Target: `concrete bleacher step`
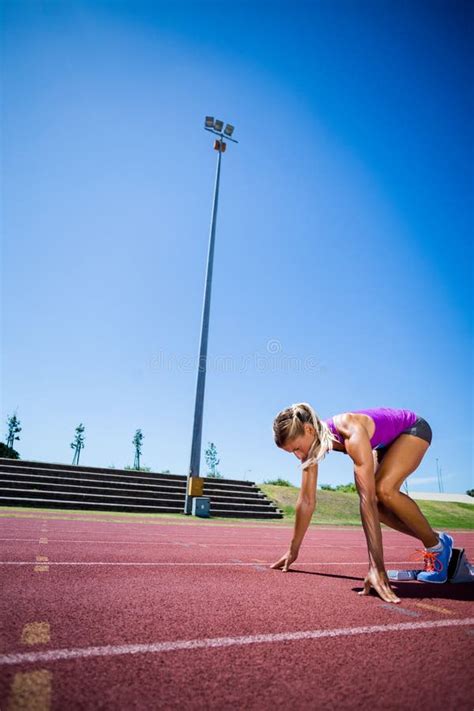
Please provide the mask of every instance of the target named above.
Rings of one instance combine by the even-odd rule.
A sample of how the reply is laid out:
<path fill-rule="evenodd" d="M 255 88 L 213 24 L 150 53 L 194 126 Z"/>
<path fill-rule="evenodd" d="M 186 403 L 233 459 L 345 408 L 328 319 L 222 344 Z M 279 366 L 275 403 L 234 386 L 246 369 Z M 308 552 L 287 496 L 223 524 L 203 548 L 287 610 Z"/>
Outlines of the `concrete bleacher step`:
<path fill-rule="evenodd" d="M 65 481 L 37 481 L 30 477 L 28 479 L 16 480 L 2 478 L 2 490 L 31 490 L 39 492 L 44 491 L 88 495 L 92 498 L 98 494 L 110 495 L 114 494 L 164 500 L 171 499 L 181 499 L 184 506 L 185 492 L 184 487 L 174 490 L 166 491 L 124 487 L 120 486 L 89 486 L 82 483 L 77 484 Z M 214 503 L 225 502 L 250 504 L 254 503 L 265 506 L 272 506 L 272 501 L 257 495 L 227 496 L 220 492 L 216 493 L 206 492 L 212 499 Z"/>
<path fill-rule="evenodd" d="M 24 486 L 32 486 L 39 489 L 46 487 L 56 487 L 60 490 L 68 490 L 72 491 L 81 490 L 94 492 L 94 490 L 114 490 L 126 492 L 139 492 L 153 496 L 158 494 L 162 497 L 168 497 L 178 495 L 185 496 L 185 483 L 172 486 L 125 482 L 109 480 L 91 480 L 87 478 L 70 478 L 29 474 L 14 474 L 7 477 L 7 473 L 0 473 L 2 484 L 17 488 Z M 212 496 L 217 499 L 226 498 L 233 498 L 244 501 L 256 500 L 269 502 L 261 491 L 247 490 L 226 491 L 214 488 L 211 483 L 204 487 L 205 495 Z"/>
<path fill-rule="evenodd" d="M 187 480 L 185 476 L 81 466 L 0 458 L 0 505 L 56 508 L 123 511 L 149 513 L 183 513 Z M 260 490 L 253 482 L 204 477 L 203 495 L 210 497 L 210 516 L 272 519 L 283 518 L 283 514 Z"/>
<path fill-rule="evenodd" d="M 144 479 L 173 481 L 186 481 L 187 477 L 182 474 L 164 474 L 161 472 L 151 472 L 137 471 L 133 469 L 114 469 L 107 467 L 90 467 L 74 464 L 65 464 L 50 462 L 36 462 L 24 459 L 6 459 L 0 456 L 0 471 L 4 466 L 10 469 L 18 467 L 23 471 L 26 467 L 36 471 L 40 470 L 53 469 L 70 473 L 79 472 L 82 474 L 105 474 L 115 476 Z M 209 481 L 214 482 L 219 485 L 233 487 L 241 485 L 245 487 L 256 487 L 255 483 L 250 481 L 239 479 L 216 479 L 212 477 L 203 477 L 205 481 Z"/>
<path fill-rule="evenodd" d="M 31 466 L 13 466 L 9 464 L 7 468 L 2 465 L 4 460 L 0 459 L 0 471 L 24 475 L 30 473 L 36 476 L 61 476 L 69 478 L 75 478 L 86 479 L 90 481 L 110 481 L 126 483 L 140 483 L 148 485 L 154 485 L 179 486 L 186 485 L 187 478 L 183 476 L 178 477 L 164 474 L 133 473 L 127 472 L 117 474 L 112 470 L 101 470 L 100 472 L 84 471 L 77 467 L 68 469 L 56 467 L 47 469 Z M 254 491 L 262 493 L 253 482 L 237 482 L 230 480 L 222 480 L 209 477 L 204 479 L 205 485 L 211 485 L 215 488 L 225 491 Z"/>
<path fill-rule="evenodd" d="M 177 510 L 183 510 L 185 496 L 175 497 L 167 501 L 159 497 L 141 496 L 136 493 L 127 495 L 113 494 L 107 494 L 100 492 L 64 492 L 56 490 L 28 488 L 10 488 L 2 485 L 1 494 L 4 499 L 12 499 L 25 496 L 32 499 L 50 498 L 54 497 L 59 502 L 66 500 L 73 501 L 87 501 L 92 504 L 97 503 L 133 503 L 142 504 L 175 506 Z M 232 502 L 228 500 L 212 501 L 212 509 L 216 511 L 224 508 L 237 511 L 243 508 L 248 511 L 262 511 L 269 508 L 269 504 L 261 503 L 253 503 Z"/>

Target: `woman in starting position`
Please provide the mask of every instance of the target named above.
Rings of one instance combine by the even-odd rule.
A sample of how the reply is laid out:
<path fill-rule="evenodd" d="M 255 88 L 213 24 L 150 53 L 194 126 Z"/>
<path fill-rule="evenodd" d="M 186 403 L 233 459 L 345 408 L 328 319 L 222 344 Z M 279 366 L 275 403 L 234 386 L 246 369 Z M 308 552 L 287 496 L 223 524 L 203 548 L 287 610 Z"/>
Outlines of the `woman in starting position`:
<path fill-rule="evenodd" d="M 401 601 L 390 587 L 384 563 L 380 522 L 396 530 L 421 540 L 425 548 L 424 555 L 425 569 L 416 576 L 420 581 L 440 583 L 445 582 L 454 539 L 446 533 L 438 533 L 433 530 L 415 502 L 400 491 L 401 484 L 419 465 L 431 442 L 432 435 L 430 424 L 410 410 L 383 408 L 358 410 L 337 415 L 327 420 L 321 420 L 309 403 L 299 403 L 282 410 L 273 422 L 274 440 L 278 447 L 295 455 L 302 463 L 302 483 L 296 507 L 295 530 L 289 549 L 282 558 L 270 567 L 287 570 L 296 559 L 303 539 L 316 506 L 316 491 L 319 461 L 332 449 L 349 455 L 354 463 L 355 484 L 360 498 L 360 514 L 368 546 L 369 568 L 361 594 L 368 595 L 372 586 L 384 601 L 397 603 Z"/>

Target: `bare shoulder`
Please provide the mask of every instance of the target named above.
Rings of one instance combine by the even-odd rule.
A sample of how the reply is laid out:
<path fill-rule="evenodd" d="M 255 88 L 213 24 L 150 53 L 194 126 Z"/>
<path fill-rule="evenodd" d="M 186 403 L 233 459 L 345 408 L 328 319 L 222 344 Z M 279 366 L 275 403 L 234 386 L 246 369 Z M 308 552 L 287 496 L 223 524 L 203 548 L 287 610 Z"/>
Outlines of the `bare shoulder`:
<path fill-rule="evenodd" d="M 333 421 L 336 428 L 343 436 L 348 437 L 356 430 L 360 429 L 361 425 L 366 431 L 368 428 L 368 422 L 365 420 L 371 420 L 364 414 L 345 412 L 337 415 L 333 417 Z"/>
<path fill-rule="evenodd" d="M 336 415 L 332 418 L 334 424 L 339 431 L 346 430 L 352 426 L 357 420 L 357 416 L 350 412 L 347 412 Z"/>

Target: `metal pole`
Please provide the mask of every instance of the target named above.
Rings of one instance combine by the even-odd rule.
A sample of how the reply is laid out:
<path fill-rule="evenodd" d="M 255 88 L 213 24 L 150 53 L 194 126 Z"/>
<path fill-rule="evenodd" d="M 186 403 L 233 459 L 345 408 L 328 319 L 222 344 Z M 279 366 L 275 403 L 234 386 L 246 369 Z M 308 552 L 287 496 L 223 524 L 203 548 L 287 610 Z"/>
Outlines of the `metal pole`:
<path fill-rule="evenodd" d="M 192 497 L 188 496 L 188 492 L 190 477 L 199 477 L 202 433 L 203 413 L 204 396 L 206 372 L 210 306 L 215 238 L 220 176 L 222 145 L 222 141 L 218 150 L 218 154 L 211 221 L 206 280 L 202 319 L 200 350 L 197 378 L 193 431 L 191 451 L 190 466 L 187 479 L 184 510 L 184 514 L 191 514 Z"/>

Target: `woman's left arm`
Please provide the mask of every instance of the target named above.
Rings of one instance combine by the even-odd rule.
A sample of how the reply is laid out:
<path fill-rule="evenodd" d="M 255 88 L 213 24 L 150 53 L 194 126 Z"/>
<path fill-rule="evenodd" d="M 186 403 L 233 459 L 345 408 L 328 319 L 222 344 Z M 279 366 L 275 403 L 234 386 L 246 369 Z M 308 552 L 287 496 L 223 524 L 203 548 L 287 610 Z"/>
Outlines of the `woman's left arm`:
<path fill-rule="evenodd" d="M 363 594 L 368 594 L 372 585 L 383 599 L 390 602 L 400 602 L 390 586 L 384 564 L 381 526 L 378 514 L 375 485 L 374 460 L 369 438 L 367 431 L 350 413 L 339 417 L 337 421 L 337 427 L 343 436 L 346 450 L 354 463 L 355 482 L 360 501 L 360 514 L 367 542 L 370 566 L 369 572 L 365 582 Z"/>

